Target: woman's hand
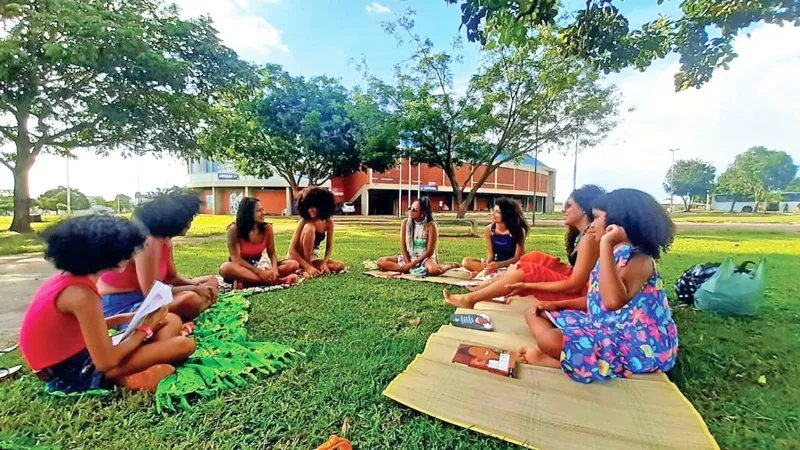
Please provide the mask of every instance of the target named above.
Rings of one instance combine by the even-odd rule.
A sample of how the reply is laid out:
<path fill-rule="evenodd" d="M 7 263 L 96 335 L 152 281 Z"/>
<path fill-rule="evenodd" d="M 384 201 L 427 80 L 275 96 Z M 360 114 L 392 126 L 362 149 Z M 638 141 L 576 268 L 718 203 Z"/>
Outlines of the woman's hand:
<path fill-rule="evenodd" d="M 272 283 L 276 278 L 276 277 L 272 270 L 261 270 L 258 274 L 260 280 L 266 283 Z"/>
<path fill-rule="evenodd" d="M 141 324 L 149 328 L 154 332 L 158 330 L 166 324 L 166 316 L 168 312 L 168 306 L 164 306 L 159 309 L 151 313 L 145 317 Z"/>
<path fill-rule="evenodd" d="M 485 271 L 490 272 L 496 272 L 499 268 L 497 263 L 493 261 L 494 262 L 487 263 L 485 267 Z"/>
<path fill-rule="evenodd" d="M 320 268 L 320 273 L 323 275 L 325 275 L 329 273 L 328 260 L 323 260 L 321 265 Z"/>
<path fill-rule="evenodd" d="M 405 273 L 409 272 L 413 267 L 411 264 L 407 263 L 400 266 L 399 271 Z"/>
<path fill-rule="evenodd" d="M 535 289 L 535 283 L 530 283 L 520 282 L 506 285 L 506 288 L 512 289 L 508 296 L 523 296 L 530 295 Z"/>
<path fill-rule="evenodd" d="M 314 278 L 318 277 L 322 275 L 322 273 L 314 267 L 310 266 L 306 272 L 310 278 Z"/>
<path fill-rule="evenodd" d="M 601 239 L 601 243 L 605 243 L 612 246 L 615 246 L 619 244 L 628 240 L 627 235 L 625 231 L 621 226 L 615 225 L 609 225 L 606 229 L 604 234 Z"/>

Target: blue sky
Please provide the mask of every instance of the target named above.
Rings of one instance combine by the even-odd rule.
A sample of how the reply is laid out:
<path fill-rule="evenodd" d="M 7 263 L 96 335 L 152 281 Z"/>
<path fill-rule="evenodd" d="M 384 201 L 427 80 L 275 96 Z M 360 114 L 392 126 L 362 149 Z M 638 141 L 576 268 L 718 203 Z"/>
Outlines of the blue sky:
<path fill-rule="evenodd" d="M 756 144 L 788 152 L 800 164 L 800 83 L 796 80 L 800 69 L 800 28 L 760 25 L 751 29 L 751 37 L 741 36 L 733 46 L 739 55 L 728 71 L 717 71 L 711 82 L 699 90 L 674 93 L 672 78 L 679 66 L 675 56 L 654 63 L 645 73 L 629 70 L 608 76 L 605 82 L 617 84 L 624 101 L 622 122 L 604 143 L 579 155 L 577 184 L 596 183 L 608 188 L 639 187 L 659 198 L 666 197 L 661 185 L 671 160 L 669 148 L 680 148 L 676 158 L 701 158 L 715 165 L 721 174 L 737 154 Z M 361 82 L 361 76 L 350 62 L 365 57 L 373 72 L 386 79 L 391 78 L 393 65 L 409 57 L 410 47 L 397 47 L 395 39 L 382 31 L 380 21 L 391 20 L 408 8 L 415 9 L 418 34 L 431 38 L 438 48 L 448 48 L 460 25 L 460 10 L 442 0 L 209 0 L 176 0 L 186 17 L 210 14 L 225 44 L 237 51 L 242 58 L 258 63 L 272 62 L 283 65 L 290 73 L 310 76 L 323 74 L 341 79 L 347 87 Z M 70 163 L 71 184 L 88 194 L 111 197 L 119 191 L 130 195 L 139 188 L 144 191 L 185 182 L 185 166 L 178 160 L 147 157 L 127 161 L 115 156 L 103 158 L 81 151 L 78 160 Z M 66 184 L 65 160 L 45 155 L 40 157 L 31 172 L 31 195 L 36 196 L 58 184 Z M 634 26 L 653 19 L 659 13 L 673 15 L 678 9 L 677 0 L 658 6 L 656 0 L 626 0 L 618 3 Z M 542 161 L 558 170 L 556 199 L 563 201 L 572 189 L 572 156 L 555 153 L 540 156 Z M 455 67 L 456 84 L 465 82 L 478 65 L 479 47 L 463 40 L 463 63 Z M 10 189 L 14 183 L 8 171 L 0 171 L 0 189 Z M 569 9 L 579 8 L 583 1 L 569 1 Z M 124 166 L 129 169 L 121 173 L 116 167 Z"/>

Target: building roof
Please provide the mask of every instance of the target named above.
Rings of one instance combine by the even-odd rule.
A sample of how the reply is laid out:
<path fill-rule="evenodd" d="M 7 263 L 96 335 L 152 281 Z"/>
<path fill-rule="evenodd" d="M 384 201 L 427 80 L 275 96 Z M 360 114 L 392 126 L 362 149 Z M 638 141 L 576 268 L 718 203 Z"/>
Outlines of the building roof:
<path fill-rule="evenodd" d="M 528 155 L 523 158 L 522 164 L 530 165 L 538 167 L 547 167 L 545 164 L 535 158 L 531 156 Z"/>

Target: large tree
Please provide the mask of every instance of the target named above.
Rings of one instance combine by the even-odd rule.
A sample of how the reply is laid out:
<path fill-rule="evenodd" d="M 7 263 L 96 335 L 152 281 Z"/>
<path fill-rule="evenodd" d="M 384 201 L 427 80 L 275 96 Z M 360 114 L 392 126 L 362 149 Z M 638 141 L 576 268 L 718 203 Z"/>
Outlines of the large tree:
<path fill-rule="evenodd" d="M 408 15 L 385 25 L 388 32 L 394 34 L 400 42 L 409 41 L 415 48 L 406 66 L 398 65 L 394 82 L 387 83 L 367 73 L 370 92 L 392 113 L 397 127 L 408 146 L 405 151 L 412 161 L 441 168 L 452 186 L 459 216 L 463 217 L 476 194 L 490 176 L 504 163 L 520 161 L 527 155 L 574 140 L 578 136 L 584 146 L 596 145 L 615 125 L 618 102 L 615 87 L 600 85 L 598 74 L 574 58 L 563 58 L 552 45 L 553 36 L 543 33 L 538 40 L 539 46 L 519 48 L 499 46 L 487 54 L 484 63 L 461 92 L 454 86 L 451 65 L 457 58 L 445 52 L 436 52 L 431 41 L 414 34 L 412 18 Z M 469 167 L 467 176 L 459 176 L 459 167 Z"/>
<path fill-rule="evenodd" d="M 63 186 L 58 187 L 47 191 L 39 196 L 37 200 L 40 208 L 46 211 L 66 211 L 68 207 L 75 211 L 85 210 L 91 208 L 91 202 L 88 197 L 78 190 L 73 188 L 69 190 Z M 69 203 L 68 200 L 68 193 L 69 195 Z"/>
<path fill-rule="evenodd" d="M 295 194 L 305 185 L 320 185 L 335 176 L 345 176 L 371 167 L 382 172 L 393 165 L 398 144 L 397 134 L 391 132 L 391 126 L 383 126 L 389 119 L 360 92 L 351 93 L 337 80 L 323 76 L 307 79 L 301 76 L 292 76 L 275 64 L 267 64 L 261 72 L 261 85 L 255 89 L 243 89 L 226 97 L 225 102 L 219 106 L 212 124 L 203 135 L 202 141 L 208 157 L 233 162 L 240 173 L 263 178 L 278 175 L 287 182 Z"/>
<path fill-rule="evenodd" d="M 798 167 L 794 163 L 790 155 L 781 151 L 770 150 L 762 146 L 757 146 L 737 155 L 733 163 L 720 178 L 718 185 L 718 192 L 735 195 L 741 195 L 745 192 L 755 198 L 757 211 L 759 203 L 766 201 L 769 193 L 782 190 L 788 186 L 796 176 Z"/>
<path fill-rule="evenodd" d="M 10 230 L 21 232 L 30 231 L 28 174 L 37 157 L 44 152 L 69 157 L 74 149 L 84 147 L 100 152 L 119 149 L 125 154 L 151 152 L 191 153 L 195 146 L 195 131 L 210 112 L 210 103 L 218 89 L 246 78 L 247 66 L 239 60 L 234 52 L 221 44 L 209 19 L 181 20 L 176 6 L 166 6 L 155 0 L 18 0 L 0 2 L 0 21 L 4 30 L 0 42 L 0 131 L 5 145 L 0 154 L 0 162 L 14 174 L 14 217 Z"/>
<path fill-rule="evenodd" d="M 800 192 L 800 177 L 797 177 L 784 188 L 788 192 Z"/>
<path fill-rule="evenodd" d="M 713 188 L 716 175 L 716 170 L 714 166 L 698 159 L 690 160 L 679 160 L 668 170 L 663 183 L 665 191 L 678 196 L 683 200 L 686 212 L 690 210 L 694 198 L 699 197 L 705 197 L 708 192 Z"/>
<path fill-rule="evenodd" d="M 680 15 L 675 18 L 660 14 L 637 29 L 631 29 L 628 19 L 617 6 L 623 4 L 622 0 L 585 0 L 585 7 L 563 20 L 557 20 L 563 3 L 553 0 L 444 0 L 448 3 L 461 5 L 462 24 L 470 41 L 479 41 L 485 45 L 499 43 L 523 46 L 529 44 L 539 25 L 562 25 L 559 34 L 564 54 L 582 57 L 607 73 L 631 66 L 643 71 L 655 60 L 672 53 L 680 55 L 681 69 L 675 76 L 675 90 L 699 87 L 710 79 L 715 69 L 724 68 L 737 56 L 733 49 L 733 41 L 740 31 L 755 23 L 762 22 L 779 24 L 790 23 L 797 25 L 800 17 L 800 0 L 683 0 L 680 5 Z M 665 0 L 650 0 L 650 5 L 662 4 Z"/>

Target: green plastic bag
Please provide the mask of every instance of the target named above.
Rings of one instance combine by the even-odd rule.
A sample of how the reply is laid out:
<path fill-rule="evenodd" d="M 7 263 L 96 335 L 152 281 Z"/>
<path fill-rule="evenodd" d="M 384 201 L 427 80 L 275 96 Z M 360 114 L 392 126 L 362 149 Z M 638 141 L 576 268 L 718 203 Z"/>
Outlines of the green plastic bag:
<path fill-rule="evenodd" d="M 717 273 L 699 287 L 695 295 L 695 308 L 704 311 L 709 311 L 727 315 L 752 315 L 764 299 L 766 262 L 763 258 L 753 271 L 744 270 L 744 267 L 737 268 L 731 258 L 727 258 L 721 265 Z"/>

